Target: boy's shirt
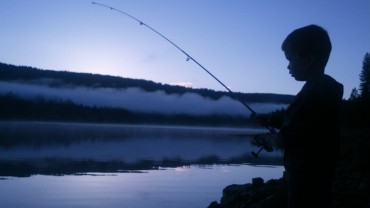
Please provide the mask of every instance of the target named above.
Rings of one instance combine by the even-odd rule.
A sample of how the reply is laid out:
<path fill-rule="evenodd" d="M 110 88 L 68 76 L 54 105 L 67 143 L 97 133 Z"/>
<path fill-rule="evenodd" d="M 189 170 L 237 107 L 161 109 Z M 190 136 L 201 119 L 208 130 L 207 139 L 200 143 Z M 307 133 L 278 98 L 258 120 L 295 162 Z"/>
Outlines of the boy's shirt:
<path fill-rule="evenodd" d="M 288 107 L 286 116 L 282 127 L 279 134 L 285 148 L 285 152 L 290 152 L 295 153 L 304 157 L 311 152 L 323 153 L 325 152 L 334 154 L 339 147 L 340 133 L 340 109 L 343 93 L 343 85 L 338 82 L 328 75 L 322 74 L 307 81 L 296 97 L 292 104 Z"/>

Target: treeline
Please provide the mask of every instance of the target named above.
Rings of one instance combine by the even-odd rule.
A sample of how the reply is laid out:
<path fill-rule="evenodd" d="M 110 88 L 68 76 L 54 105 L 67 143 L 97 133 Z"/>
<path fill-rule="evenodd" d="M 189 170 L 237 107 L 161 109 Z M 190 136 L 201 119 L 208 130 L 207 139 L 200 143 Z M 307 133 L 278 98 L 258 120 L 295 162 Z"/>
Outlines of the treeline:
<path fill-rule="evenodd" d="M 360 80 L 359 89 L 354 88 L 351 93 L 350 98 L 343 103 L 343 117 L 344 125 L 350 127 L 355 127 L 370 128 L 370 53 L 366 53 L 364 57 L 363 62 L 362 69 L 359 75 Z"/>
<path fill-rule="evenodd" d="M 358 98 L 360 99 L 351 100 L 347 100 L 343 101 L 342 110 L 343 108 L 342 115 L 342 119 L 343 125 L 344 127 L 355 128 L 370 128 L 370 104 L 369 100 L 366 100 Z"/>
<path fill-rule="evenodd" d="M 120 108 L 97 107 L 93 107 L 76 104 L 67 100 L 63 101 L 51 100 L 46 99 L 41 96 L 34 100 L 25 99 L 13 94 L 8 94 L 0 96 L 0 120 L 29 120 L 52 121 L 85 122 L 110 123 L 143 124 L 160 124 L 183 125 L 200 125 L 223 126 L 248 126 L 253 125 L 250 118 L 224 115 L 211 115 L 197 116 L 181 114 L 171 115 L 167 115 L 155 113 L 141 113 L 133 112 Z"/>
<path fill-rule="evenodd" d="M 216 100 L 225 95 L 230 96 L 230 93 L 221 91 L 216 91 L 208 89 L 197 89 L 158 83 L 152 81 L 137 79 L 124 78 L 116 76 L 102 75 L 86 73 L 79 73 L 63 71 L 43 70 L 31 67 L 23 66 L 18 66 L 0 63 L 0 80 L 5 81 L 19 81 L 32 82 L 41 81 L 51 87 L 61 87 L 66 85 L 81 86 L 92 88 L 118 88 L 123 89 L 133 87 L 140 88 L 148 92 L 163 91 L 168 94 L 177 94 L 181 95 L 185 93 L 195 93 L 211 99 Z M 234 93 L 238 98 L 248 102 L 261 103 L 274 103 L 289 104 L 293 99 L 293 95 L 286 95 L 267 93 Z"/>

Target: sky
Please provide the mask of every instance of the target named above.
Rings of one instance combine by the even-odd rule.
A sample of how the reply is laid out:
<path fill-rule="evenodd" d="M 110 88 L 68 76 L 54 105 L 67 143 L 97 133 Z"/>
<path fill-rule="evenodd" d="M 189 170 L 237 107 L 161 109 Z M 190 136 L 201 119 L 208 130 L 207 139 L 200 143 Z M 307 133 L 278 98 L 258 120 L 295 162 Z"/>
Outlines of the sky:
<path fill-rule="evenodd" d="M 128 13 L 160 32 L 190 55 L 212 73 L 233 91 L 248 93 L 275 93 L 296 95 L 304 83 L 295 81 L 289 74 L 287 68 L 288 63 L 281 50 L 281 43 L 288 34 L 295 29 L 310 24 L 318 24 L 327 30 L 331 38 L 333 49 L 325 72 L 346 86 L 344 98 L 348 98 L 352 89 L 359 86 L 359 76 L 364 55 L 370 51 L 370 0 L 364 0 L 313 0 L 307 1 L 269 0 L 102 0 L 97 1 Z M 101 74 L 148 80 L 168 84 L 179 84 L 195 88 L 205 88 L 217 90 L 226 90 L 222 86 L 192 61 L 186 61 L 186 56 L 167 41 L 136 21 L 120 13 L 93 4 L 87 0 L 0 0 L 0 62 L 10 64 L 34 67 L 44 69 Z"/>

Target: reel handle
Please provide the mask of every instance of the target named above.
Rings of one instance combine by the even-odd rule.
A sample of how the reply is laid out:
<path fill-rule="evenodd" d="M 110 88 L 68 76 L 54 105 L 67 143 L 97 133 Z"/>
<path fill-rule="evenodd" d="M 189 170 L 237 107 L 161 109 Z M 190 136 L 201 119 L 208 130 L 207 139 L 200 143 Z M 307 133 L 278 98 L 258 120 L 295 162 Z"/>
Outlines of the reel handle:
<path fill-rule="evenodd" d="M 257 152 L 252 151 L 251 153 L 255 158 L 259 158 L 259 155 L 262 150 L 265 150 L 267 152 L 272 152 L 273 150 L 273 149 L 272 145 L 267 142 L 266 138 L 260 135 L 258 135 L 254 138 L 255 142 L 254 140 L 255 145 L 260 147 Z"/>

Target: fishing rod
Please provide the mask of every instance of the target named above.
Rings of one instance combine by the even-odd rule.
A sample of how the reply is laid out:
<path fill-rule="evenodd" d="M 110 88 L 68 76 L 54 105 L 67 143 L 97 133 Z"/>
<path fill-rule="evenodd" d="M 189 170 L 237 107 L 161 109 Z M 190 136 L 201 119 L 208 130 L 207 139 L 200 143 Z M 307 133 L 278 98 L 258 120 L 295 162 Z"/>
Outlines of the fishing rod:
<path fill-rule="evenodd" d="M 196 60 L 190 55 L 177 45 L 165 36 L 153 28 L 142 21 L 131 15 L 121 10 L 111 7 L 110 6 L 95 2 L 92 2 L 93 5 L 96 5 L 108 8 L 109 9 L 123 14 L 138 22 L 140 23 L 138 24 L 145 26 L 166 40 L 171 44 L 174 46 L 184 54 L 185 54 L 187 58 L 186 59 L 187 61 L 191 60 L 204 70 L 207 73 L 212 77 L 226 89 L 233 97 L 234 98 L 239 100 L 252 114 L 252 116 L 256 115 L 256 112 L 247 104 L 242 100 L 236 96 L 234 92 L 232 91 L 222 82 L 214 75 Z"/>
<path fill-rule="evenodd" d="M 240 98 L 220 80 L 202 65 L 190 55 L 164 35 L 153 28 L 147 24 L 135 17 L 123 11 L 107 5 L 95 2 L 92 2 L 93 5 L 95 5 L 107 8 L 113 11 L 115 11 L 125 15 L 130 18 L 136 21 L 141 25 L 146 27 L 167 41 L 179 50 L 186 56 L 186 61 L 187 61 L 191 60 L 207 73 L 226 89 L 234 99 L 236 99 L 251 112 L 251 117 L 253 118 L 255 117 L 257 113 L 245 102 Z M 271 134 L 277 134 L 276 130 L 272 127 L 268 125 L 263 125 L 264 127 L 268 129 Z M 259 149 L 256 154 L 256 152 L 252 152 L 253 155 L 258 157 L 259 152 L 263 150 L 265 145 L 266 144 L 262 145 L 261 144 L 261 149 Z"/>

